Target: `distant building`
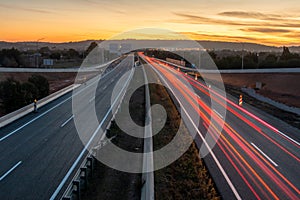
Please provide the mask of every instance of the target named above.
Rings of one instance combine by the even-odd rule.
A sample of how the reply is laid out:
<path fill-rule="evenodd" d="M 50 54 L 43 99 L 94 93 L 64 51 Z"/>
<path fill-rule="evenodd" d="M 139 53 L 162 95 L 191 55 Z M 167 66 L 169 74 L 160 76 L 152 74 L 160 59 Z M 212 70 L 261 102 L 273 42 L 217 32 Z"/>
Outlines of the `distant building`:
<path fill-rule="evenodd" d="M 132 49 L 132 45 L 127 43 L 123 43 L 122 45 L 121 43 L 120 50 L 120 51 L 122 54 L 130 52 Z"/>
<path fill-rule="evenodd" d="M 110 43 L 109 45 L 109 49 L 110 53 L 118 53 L 119 51 L 119 44 L 115 43 Z"/>

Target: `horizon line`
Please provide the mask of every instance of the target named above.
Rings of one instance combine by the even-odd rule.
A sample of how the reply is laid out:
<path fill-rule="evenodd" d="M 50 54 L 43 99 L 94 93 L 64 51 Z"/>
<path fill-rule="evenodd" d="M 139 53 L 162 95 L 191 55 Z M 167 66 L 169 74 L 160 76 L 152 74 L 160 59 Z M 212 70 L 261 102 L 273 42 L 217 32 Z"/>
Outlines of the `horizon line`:
<path fill-rule="evenodd" d="M 102 39 L 86 39 L 84 40 L 64 41 L 60 42 L 50 41 L 36 41 L 32 40 L 16 41 L 12 41 L 0 40 L 0 42 L 13 43 L 43 43 L 58 44 L 71 43 L 75 43 L 91 41 L 108 41 L 110 40 Z M 284 45 L 270 45 L 261 43 L 236 41 L 230 41 L 212 40 L 194 40 L 192 41 L 203 42 L 220 42 L 238 44 L 242 44 L 240 43 L 249 44 L 253 44 L 265 46 L 269 47 L 273 47 L 278 48 L 286 46 L 287 47 L 300 47 L 300 45 L 288 45 L 290 44 Z M 149 41 L 153 40 L 160 41 L 180 41 L 178 40 L 184 41 L 184 39 L 139 39 L 130 38 L 126 39 L 114 39 L 111 41 L 122 41 L 126 40 L 145 41 Z"/>

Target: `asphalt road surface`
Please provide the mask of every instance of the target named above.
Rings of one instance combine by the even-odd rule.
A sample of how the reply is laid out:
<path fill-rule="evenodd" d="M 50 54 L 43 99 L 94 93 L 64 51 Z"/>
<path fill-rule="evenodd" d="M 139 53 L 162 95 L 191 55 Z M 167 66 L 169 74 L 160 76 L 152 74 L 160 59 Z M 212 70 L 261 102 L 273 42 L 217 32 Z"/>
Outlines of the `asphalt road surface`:
<path fill-rule="evenodd" d="M 259 110 L 245 104 L 241 107 L 237 105 L 238 100 L 227 94 L 227 98 L 223 98 L 221 91 L 211 85 L 207 85 L 201 80 L 194 80 L 194 77 L 189 76 L 173 67 L 157 60 L 140 54 L 141 57 L 148 62 L 150 68 L 168 87 L 173 94 L 175 99 L 178 103 L 187 117 L 183 119 L 190 132 L 197 132 L 195 139 L 197 144 L 202 150 L 208 149 L 203 140 L 205 136 L 210 136 L 206 141 L 207 145 L 212 149 L 211 153 L 204 157 L 206 163 L 219 191 L 224 199 L 299 199 L 300 195 L 299 191 L 300 185 L 300 150 L 299 152 L 300 131 L 273 117 Z M 224 122 L 223 130 L 219 125 Z M 210 108 L 213 103 L 215 105 L 214 109 Z M 222 115 L 225 109 L 227 115 Z M 218 141 L 212 147 L 213 141 Z"/>
<path fill-rule="evenodd" d="M 211 152 L 204 159 L 215 182 L 219 191 L 224 199 L 299 199 L 300 175 L 300 154 L 299 149 L 300 131 L 265 113 L 246 104 L 241 107 L 237 105 L 237 100 L 229 95 L 224 99 L 221 91 L 189 76 L 152 58 L 148 58 L 141 55 L 151 65 L 145 67 L 148 75 L 157 77 L 166 83 L 185 115 L 184 121 L 190 132 L 196 132 L 195 140 L 198 146 L 203 150 L 212 148 Z M 78 114 L 72 112 L 72 93 L 69 93 L 39 109 L 39 113 L 32 113 L 0 129 L 0 199 L 49 199 L 60 187 L 75 162 L 85 149 L 75 127 L 74 120 Z M 112 91 L 117 88 L 117 92 L 122 93 L 124 87 L 131 77 L 128 72 L 132 69 L 134 60 L 131 54 L 110 71 L 106 73 L 99 83 L 93 79 L 81 85 L 74 94 L 79 96 L 78 101 L 83 100 L 79 112 L 84 116 L 89 116 L 92 107 L 87 104 L 95 104 L 97 117 L 105 128 L 110 119 L 110 115 Z M 95 134 L 95 126 L 88 119 L 81 123 L 86 123 L 86 134 L 83 139 L 85 143 Z M 96 94 L 91 89 L 97 84 Z M 204 142 L 204 136 L 211 139 Z M 217 145 L 210 146 L 215 140 Z M 115 84 L 121 79 L 121 84 Z M 210 105 L 216 105 L 212 110 Z M 219 126 L 224 123 L 223 129 Z M 222 114 L 225 109 L 226 115 Z"/>
<path fill-rule="evenodd" d="M 74 114 L 72 111 L 72 93 L 69 93 L 42 107 L 38 113 L 32 113 L 0 129 L 0 199 L 49 199 L 60 184 L 77 158 L 84 150 L 84 146 L 77 133 L 74 122 Z M 104 129 L 112 114 L 106 114 L 110 111 L 111 105 L 112 90 L 115 88 L 115 83 L 127 72 L 131 70 L 133 66 L 133 55 L 130 55 L 111 70 L 105 73 L 98 83 L 95 78 L 88 81 L 76 89 L 76 95 L 89 103 L 95 105 L 98 121 L 103 120 Z M 89 116 L 89 107 L 80 111 Z M 96 130 L 86 130 L 88 137 Z M 123 85 L 130 79 L 128 74 L 124 79 Z M 92 88 L 97 85 L 96 93 L 92 93 Z"/>

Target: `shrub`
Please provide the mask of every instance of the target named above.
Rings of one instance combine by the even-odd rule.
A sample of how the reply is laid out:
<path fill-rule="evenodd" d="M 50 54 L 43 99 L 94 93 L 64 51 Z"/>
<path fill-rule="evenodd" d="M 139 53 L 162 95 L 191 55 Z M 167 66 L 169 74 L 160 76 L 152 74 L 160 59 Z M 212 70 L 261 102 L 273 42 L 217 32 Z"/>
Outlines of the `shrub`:
<path fill-rule="evenodd" d="M 33 84 L 36 87 L 38 91 L 37 96 L 37 97 L 35 98 L 40 99 L 48 95 L 49 95 L 49 85 L 48 81 L 45 77 L 38 75 L 32 75 L 28 80 L 28 82 Z"/>

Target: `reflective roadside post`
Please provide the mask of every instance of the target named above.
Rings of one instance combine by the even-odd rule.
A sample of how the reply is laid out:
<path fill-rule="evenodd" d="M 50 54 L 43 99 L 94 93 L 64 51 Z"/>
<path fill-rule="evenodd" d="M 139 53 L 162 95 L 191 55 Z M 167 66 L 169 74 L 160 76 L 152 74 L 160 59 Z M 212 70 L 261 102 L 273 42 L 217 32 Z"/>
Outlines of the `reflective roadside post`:
<path fill-rule="evenodd" d="M 37 112 L 37 101 L 38 100 L 34 99 L 34 112 Z"/>
<path fill-rule="evenodd" d="M 241 96 L 240 94 L 239 101 L 239 106 L 242 106 L 243 102 L 242 94 Z"/>

